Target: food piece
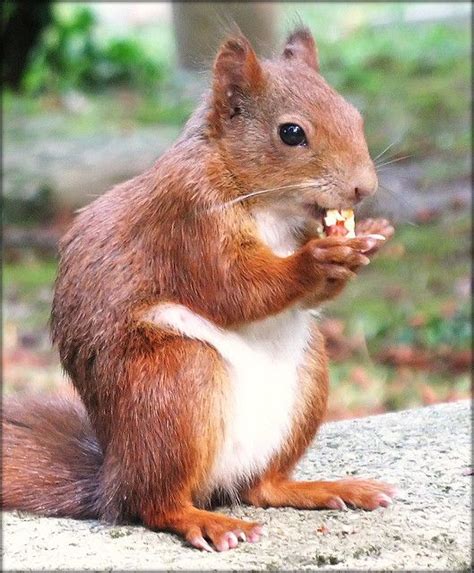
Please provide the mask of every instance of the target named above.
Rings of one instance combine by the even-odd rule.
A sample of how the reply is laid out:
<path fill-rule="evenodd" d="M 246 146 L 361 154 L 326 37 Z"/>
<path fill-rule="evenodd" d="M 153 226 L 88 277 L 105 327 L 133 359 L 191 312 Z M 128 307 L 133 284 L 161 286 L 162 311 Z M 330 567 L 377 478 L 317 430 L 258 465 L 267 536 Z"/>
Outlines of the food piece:
<path fill-rule="evenodd" d="M 340 210 L 334 209 L 328 209 L 323 219 L 323 223 L 325 236 L 344 236 L 348 238 L 353 238 L 356 236 L 355 231 L 355 221 L 353 209 L 344 209 Z"/>

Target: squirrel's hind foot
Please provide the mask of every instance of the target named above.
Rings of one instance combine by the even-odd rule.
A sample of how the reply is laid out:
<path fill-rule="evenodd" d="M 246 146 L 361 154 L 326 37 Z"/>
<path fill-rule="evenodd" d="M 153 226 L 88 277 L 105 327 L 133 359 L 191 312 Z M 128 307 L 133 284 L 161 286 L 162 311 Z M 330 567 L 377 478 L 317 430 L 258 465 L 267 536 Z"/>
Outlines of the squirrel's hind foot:
<path fill-rule="evenodd" d="M 390 505 L 396 492 L 394 487 L 383 482 L 355 478 L 334 481 L 295 482 L 285 480 L 263 481 L 245 495 L 245 500 L 254 505 L 264 507 L 293 507 L 299 509 L 336 509 L 343 510 L 347 509 L 347 505 L 366 510 L 372 510 Z"/>
<path fill-rule="evenodd" d="M 163 518 L 157 526 L 161 529 L 167 529 L 184 537 L 189 544 L 199 549 L 210 552 L 216 550 L 220 552 L 235 548 L 240 541 L 258 542 L 263 533 L 263 529 L 260 524 L 229 517 L 216 513 L 198 509 L 193 507 Z"/>

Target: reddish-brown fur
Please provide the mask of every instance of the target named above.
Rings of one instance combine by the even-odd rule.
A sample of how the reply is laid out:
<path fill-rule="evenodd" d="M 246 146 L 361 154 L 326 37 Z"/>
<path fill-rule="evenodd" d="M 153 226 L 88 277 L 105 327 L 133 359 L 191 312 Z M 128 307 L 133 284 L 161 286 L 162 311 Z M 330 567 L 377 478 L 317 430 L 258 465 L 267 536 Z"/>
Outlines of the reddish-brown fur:
<path fill-rule="evenodd" d="M 213 514 L 202 508 L 213 494 L 208 475 L 223 438 L 222 423 L 230 380 L 217 350 L 202 341 L 187 339 L 142 320 L 146 310 L 163 301 L 180 303 L 219 326 L 233 327 L 268 317 L 297 304 L 318 304 L 337 295 L 378 244 L 371 237 L 315 239 L 307 235 L 293 254 L 280 258 L 259 237 L 251 209 L 272 204 L 272 194 L 223 206 L 253 190 L 298 184 L 306 178 L 325 178 L 325 187 L 301 189 L 296 201 L 326 208 L 348 207 L 375 190 L 375 172 L 369 156 L 359 114 L 318 75 L 318 57 L 312 36 L 304 28 L 291 35 L 281 59 L 260 63 L 245 37 L 228 39 L 215 59 L 213 87 L 175 145 L 147 172 L 109 191 L 82 211 L 60 244 L 60 261 L 52 314 L 52 332 L 63 363 L 86 409 L 74 401 L 55 404 L 36 402 L 16 407 L 7 403 L 4 415 L 4 465 L 2 506 L 77 517 L 97 516 L 105 520 L 141 519 L 148 527 L 174 530 L 196 546 L 209 550 L 205 537 L 218 549 L 234 547 L 243 532 L 251 542 L 260 535 L 259 526 Z M 241 488 L 241 499 L 259 505 L 292 505 L 296 507 L 341 507 L 341 500 L 370 509 L 384 504 L 389 486 L 360 481 L 291 483 L 291 471 L 312 440 L 324 416 L 327 398 L 327 366 L 323 340 L 316 327 L 300 373 L 300 395 L 290 437 L 263 473 Z M 307 149 L 287 148 L 279 141 L 275 126 L 293 116 L 312 139 Z M 392 230 L 386 221 L 373 221 L 367 229 L 389 236 Z M 295 195 L 282 199 L 289 206 Z"/>
<path fill-rule="evenodd" d="M 98 477 L 103 457 L 83 406 L 76 397 L 61 397 L 49 399 L 39 396 L 29 398 L 26 404 L 19 400 L 6 399 L 2 414 L 2 508 L 22 508 L 50 516 L 71 515 L 78 518 L 92 518 L 97 516 L 99 509 L 97 493 Z"/>

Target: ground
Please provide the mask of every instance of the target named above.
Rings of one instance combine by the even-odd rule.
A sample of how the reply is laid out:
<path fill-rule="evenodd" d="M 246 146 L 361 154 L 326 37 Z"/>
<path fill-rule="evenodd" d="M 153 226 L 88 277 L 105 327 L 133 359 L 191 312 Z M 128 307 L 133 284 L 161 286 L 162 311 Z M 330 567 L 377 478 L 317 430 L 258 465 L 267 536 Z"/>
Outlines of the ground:
<path fill-rule="evenodd" d="M 359 510 L 337 511 L 303 511 L 291 509 L 257 509 L 245 506 L 219 509 L 227 514 L 262 522 L 268 533 L 258 544 L 243 544 L 229 552 L 207 554 L 189 547 L 174 535 L 149 531 L 139 526 L 108 526 L 97 522 L 45 518 L 14 512 L 3 514 L 3 570 L 90 570 L 101 571 L 134 570 L 278 571 L 285 570 L 406 570 L 469 571 L 471 549 L 471 440 L 470 401 L 460 401 L 418 409 L 326 424 L 296 472 L 299 479 L 334 479 L 347 476 L 379 478 L 394 484 L 399 490 L 399 495 L 390 508 L 367 512 Z"/>

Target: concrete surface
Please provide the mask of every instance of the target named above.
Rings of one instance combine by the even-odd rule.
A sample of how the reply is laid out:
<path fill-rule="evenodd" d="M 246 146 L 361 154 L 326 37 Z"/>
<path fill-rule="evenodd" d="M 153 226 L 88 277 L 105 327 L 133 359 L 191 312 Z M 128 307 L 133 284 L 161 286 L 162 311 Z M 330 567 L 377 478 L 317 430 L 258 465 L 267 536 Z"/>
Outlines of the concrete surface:
<path fill-rule="evenodd" d="M 93 521 L 41 518 L 15 512 L 3 514 L 3 570 L 93 570 L 98 571 L 135 570 L 277 571 L 284 570 L 423 570 L 470 571 L 471 541 L 471 478 L 468 474 L 471 461 L 471 410 L 469 400 L 420 409 L 328 424 L 322 430 L 318 439 L 298 468 L 297 475 L 301 479 L 335 478 L 351 475 L 380 478 L 397 485 L 402 490 L 392 507 L 369 512 L 359 510 L 337 511 L 299 511 L 291 509 L 258 509 L 243 507 L 222 510 L 233 515 L 258 520 L 265 524 L 268 534 L 259 544 L 243 544 L 230 552 L 207 554 L 188 547 L 173 535 L 148 531 L 138 526 L 106 526 Z"/>

